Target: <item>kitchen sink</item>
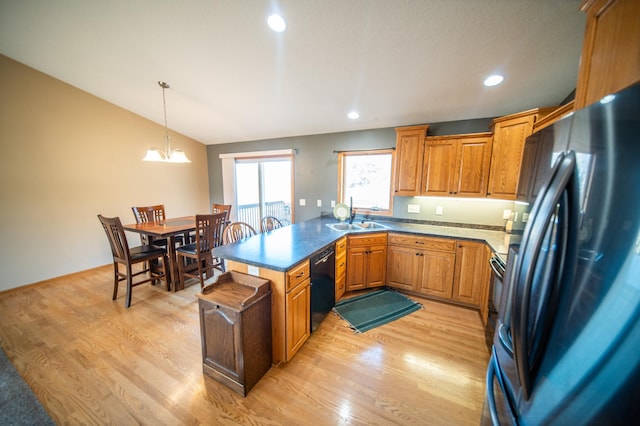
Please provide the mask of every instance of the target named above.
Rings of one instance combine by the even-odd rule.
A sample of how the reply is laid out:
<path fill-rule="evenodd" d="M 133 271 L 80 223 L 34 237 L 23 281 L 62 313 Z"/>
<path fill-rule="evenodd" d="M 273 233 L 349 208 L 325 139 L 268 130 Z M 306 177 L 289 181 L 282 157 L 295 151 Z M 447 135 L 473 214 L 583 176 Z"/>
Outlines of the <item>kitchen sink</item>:
<path fill-rule="evenodd" d="M 329 224 L 325 224 L 330 228 L 337 231 L 355 230 L 376 229 L 383 229 L 387 227 L 375 222 L 359 222 L 351 224 L 343 222 L 340 223 L 335 223 Z"/>
<path fill-rule="evenodd" d="M 344 223 L 340 222 L 342 223 L 337 223 L 327 224 L 325 225 L 334 230 L 341 231 L 358 229 L 354 224 Z"/>
<path fill-rule="evenodd" d="M 386 226 L 380 224 L 375 222 L 362 222 L 354 224 L 358 227 L 364 229 L 379 229 L 386 228 Z"/>

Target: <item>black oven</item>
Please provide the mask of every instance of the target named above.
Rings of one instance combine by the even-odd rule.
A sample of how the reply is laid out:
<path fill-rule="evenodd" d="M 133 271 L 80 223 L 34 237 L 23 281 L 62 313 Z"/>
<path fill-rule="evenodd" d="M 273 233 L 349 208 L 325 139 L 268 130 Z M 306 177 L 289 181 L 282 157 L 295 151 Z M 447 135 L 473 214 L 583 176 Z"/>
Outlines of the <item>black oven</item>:
<path fill-rule="evenodd" d="M 485 330 L 485 341 L 490 352 L 491 350 L 496 326 L 498 319 L 498 309 L 500 302 L 506 266 L 504 260 L 496 254 L 494 254 L 489 261 L 492 271 L 489 291 L 488 306 L 488 315 Z"/>

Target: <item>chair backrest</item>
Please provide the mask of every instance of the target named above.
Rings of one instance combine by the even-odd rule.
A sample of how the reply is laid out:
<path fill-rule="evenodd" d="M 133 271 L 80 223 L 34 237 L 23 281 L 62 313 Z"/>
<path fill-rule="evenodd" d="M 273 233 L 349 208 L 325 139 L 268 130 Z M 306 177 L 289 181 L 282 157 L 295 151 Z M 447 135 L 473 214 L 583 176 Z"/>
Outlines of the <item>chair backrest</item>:
<path fill-rule="evenodd" d="M 114 261 L 116 261 L 128 263 L 130 254 L 128 243 L 124 229 L 119 218 L 120 217 L 108 218 L 98 214 L 98 217 L 104 229 L 110 244 Z"/>
<path fill-rule="evenodd" d="M 281 228 L 283 226 L 281 222 L 275 217 L 271 216 L 266 216 L 262 218 L 261 223 L 261 232 L 266 232 L 271 231 L 275 229 Z"/>
<path fill-rule="evenodd" d="M 135 217 L 137 223 L 156 222 L 161 222 L 166 219 L 165 208 L 163 204 L 160 205 L 136 207 L 132 207 L 132 210 Z"/>
<path fill-rule="evenodd" d="M 196 241 L 196 247 L 198 247 L 200 253 L 210 252 L 214 248 L 222 244 L 222 235 L 226 221 L 227 213 L 222 211 L 221 213 L 211 214 L 200 214 L 196 215 L 196 227 L 195 231 Z"/>
<path fill-rule="evenodd" d="M 228 244 L 248 238 L 252 236 L 257 235 L 255 229 L 248 224 L 244 222 L 234 222 L 227 225 L 224 230 L 223 237 L 223 243 Z"/>
<path fill-rule="evenodd" d="M 231 211 L 232 205 L 223 204 L 219 204 L 213 203 L 212 206 L 212 213 L 228 212 L 227 213 L 227 219 L 229 219 L 231 215 Z"/>

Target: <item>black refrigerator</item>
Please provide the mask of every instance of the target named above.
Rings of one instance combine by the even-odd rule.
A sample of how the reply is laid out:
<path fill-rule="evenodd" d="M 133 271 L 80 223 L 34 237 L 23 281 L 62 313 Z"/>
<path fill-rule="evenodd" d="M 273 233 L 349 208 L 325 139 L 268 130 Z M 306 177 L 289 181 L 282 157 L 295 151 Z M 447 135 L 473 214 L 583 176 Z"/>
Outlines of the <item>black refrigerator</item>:
<path fill-rule="evenodd" d="M 493 424 L 545 425 L 636 424 L 640 421 L 640 85 L 635 85 L 585 108 L 530 136 L 526 141 L 517 202 L 525 206 L 528 219 L 520 243 L 511 247 L 488 370 L 486 406 Z"/>

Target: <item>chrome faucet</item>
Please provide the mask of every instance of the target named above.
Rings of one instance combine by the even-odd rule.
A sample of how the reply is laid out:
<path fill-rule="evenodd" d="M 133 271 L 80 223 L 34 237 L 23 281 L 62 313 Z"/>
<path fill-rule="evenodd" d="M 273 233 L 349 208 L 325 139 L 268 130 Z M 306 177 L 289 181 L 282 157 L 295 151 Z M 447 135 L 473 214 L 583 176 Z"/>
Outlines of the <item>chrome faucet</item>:
<path fill-rule="evenodd" d="M 353 210 L 353 200 L 351 196 L 350 198 L 349 215 L 349 219 L 348 223 L 351 224 L 352 224 L 356 214 L 355 213 Z"/>

